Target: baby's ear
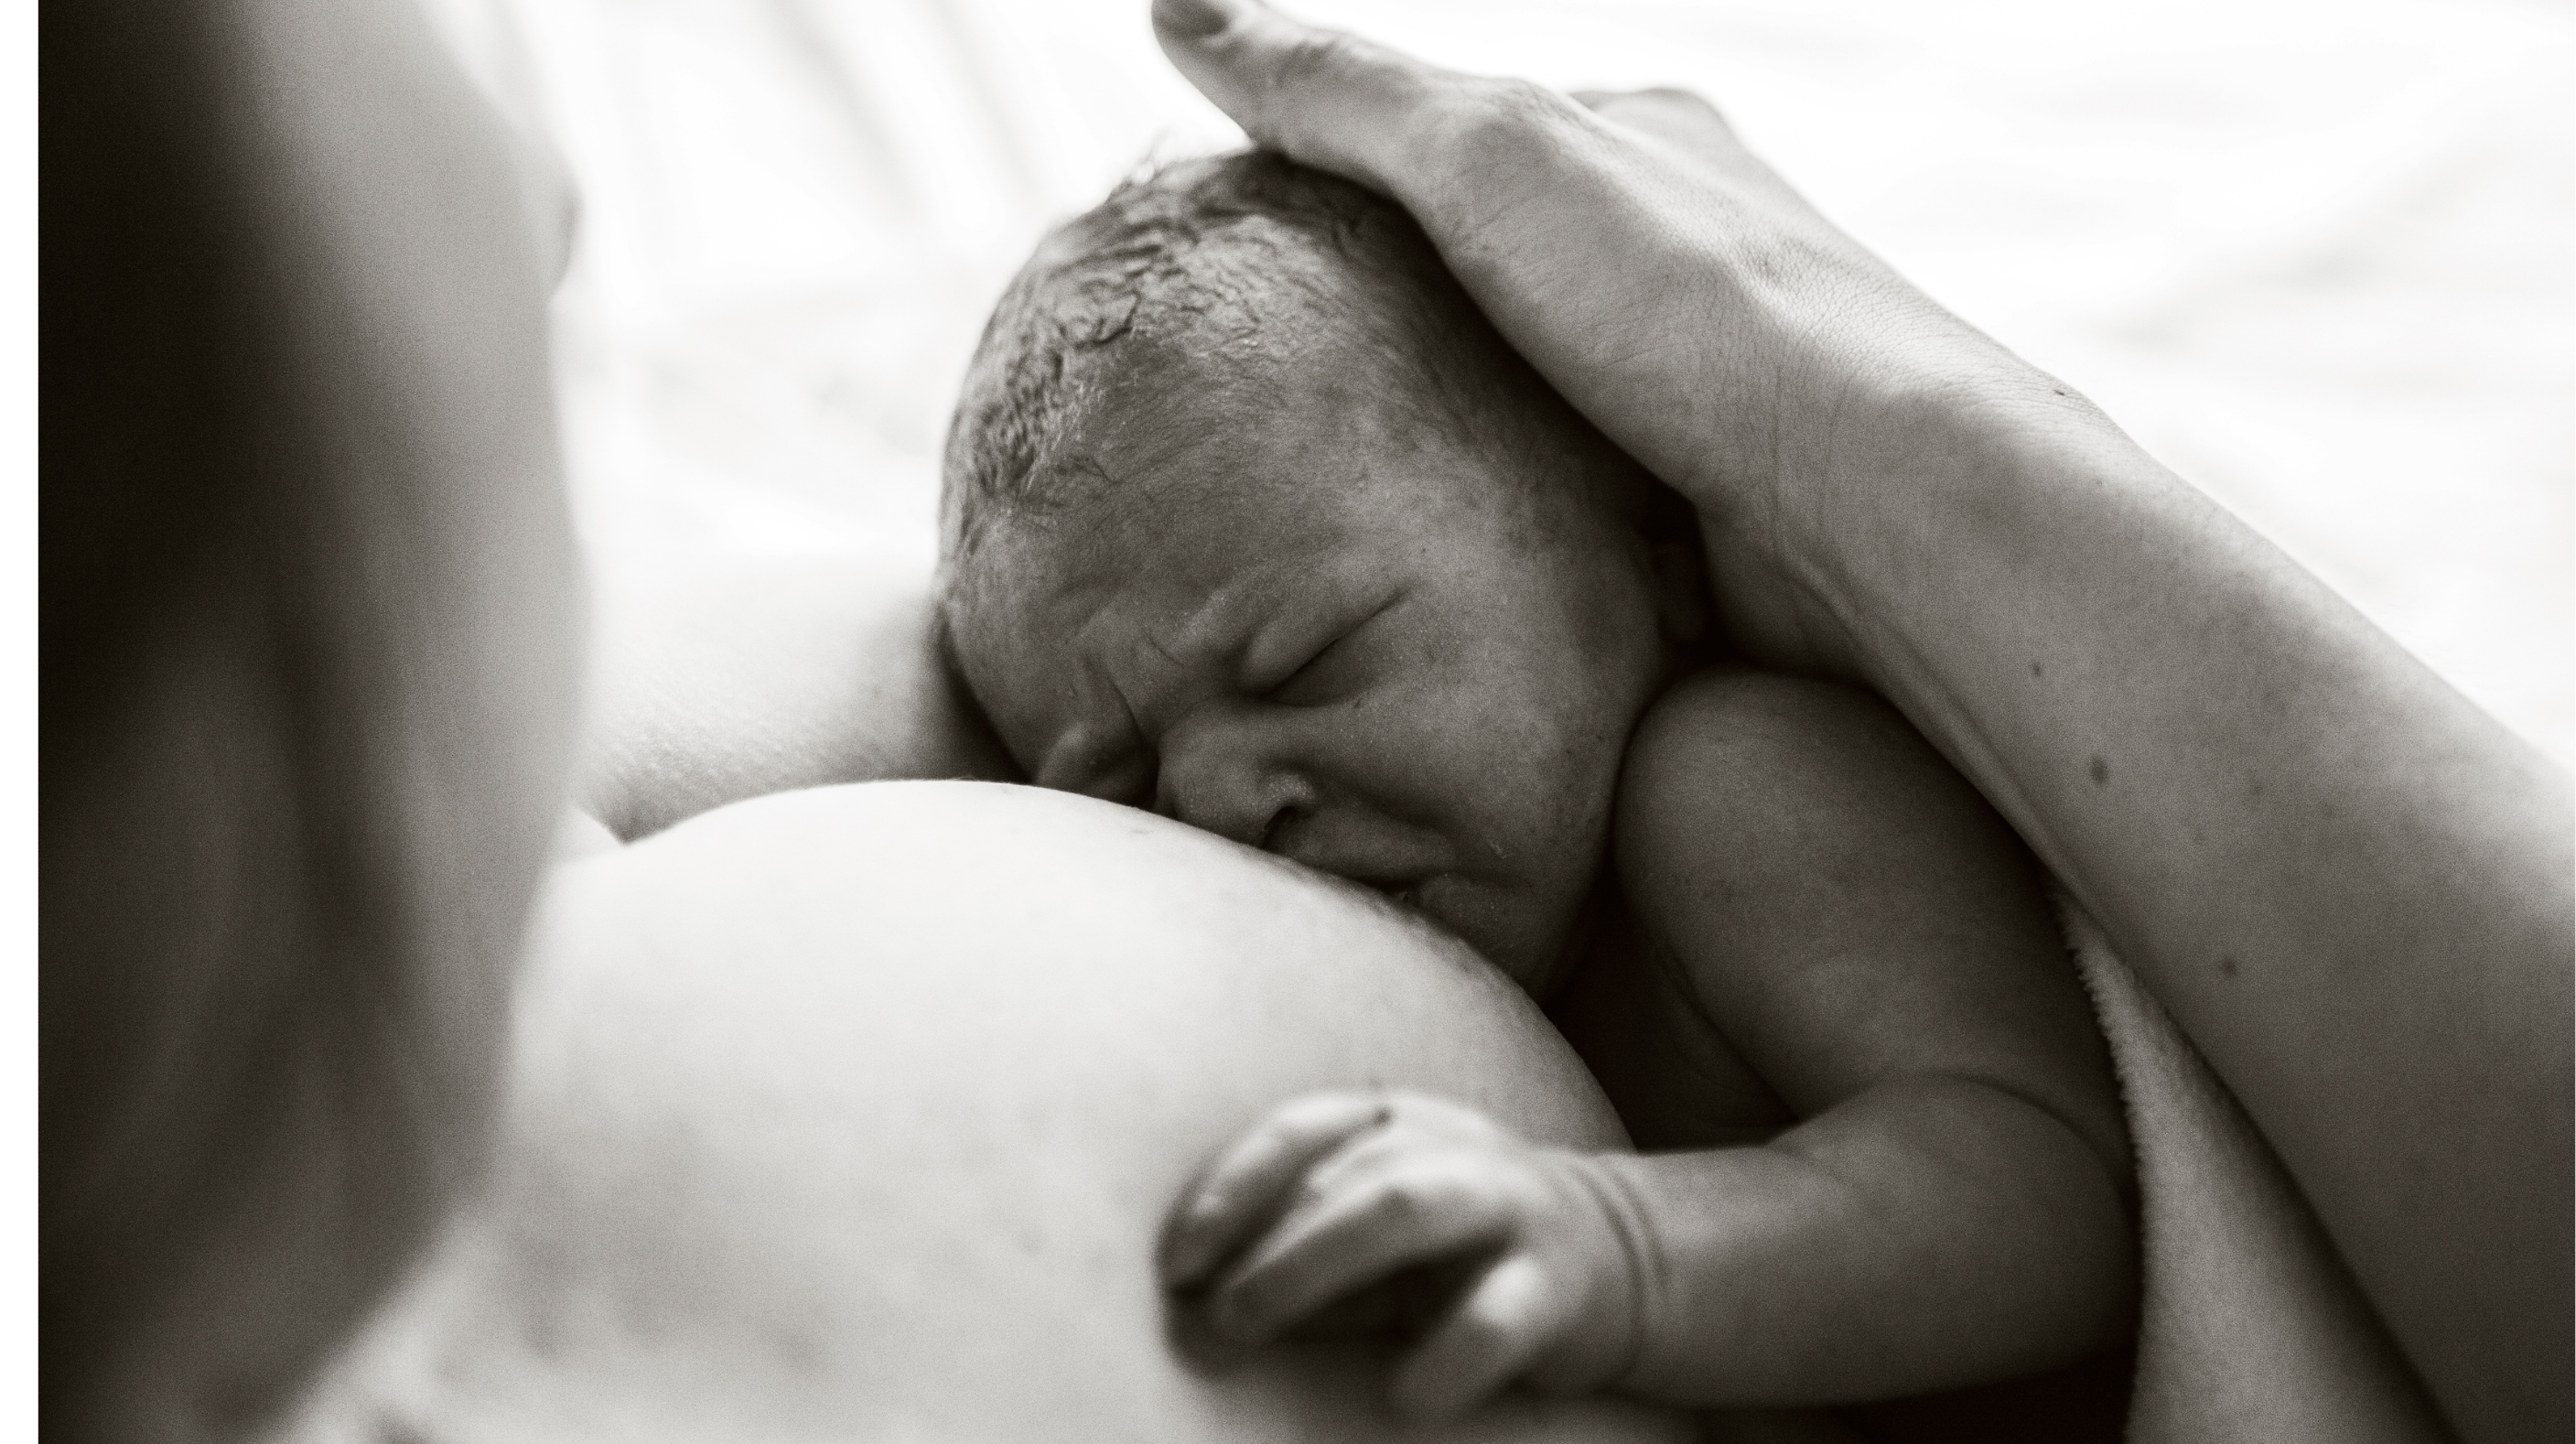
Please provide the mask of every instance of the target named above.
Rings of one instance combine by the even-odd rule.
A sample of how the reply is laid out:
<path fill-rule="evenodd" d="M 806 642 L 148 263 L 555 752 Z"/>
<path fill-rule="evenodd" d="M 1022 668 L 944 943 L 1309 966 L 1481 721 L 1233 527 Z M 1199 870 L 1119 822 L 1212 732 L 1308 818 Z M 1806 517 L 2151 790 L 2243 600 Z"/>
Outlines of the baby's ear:
<path fill-rule="evenodd" d="M 1695 511 L 1688 502 L 1662 483 L 1651 483 L 1637 527 L 1646 547 L 1661 639 L 1669 646 L 1695 655 L 1710 639 L 1711 598 L 1703 545 Z"/>

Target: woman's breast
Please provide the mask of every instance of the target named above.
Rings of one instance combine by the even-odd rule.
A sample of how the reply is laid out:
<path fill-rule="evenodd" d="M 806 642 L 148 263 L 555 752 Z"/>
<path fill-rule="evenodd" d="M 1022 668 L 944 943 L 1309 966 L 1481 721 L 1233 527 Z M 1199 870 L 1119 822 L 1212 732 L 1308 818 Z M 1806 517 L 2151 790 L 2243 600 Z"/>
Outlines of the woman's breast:
<path fill-rule="evenodd" d="M 1378 1362 L 1351 1350 L 1278 1353 L 1215 1369 L 1176 1354 L 1149 1260 L 1162 1213 L 1192 1169 L 1273 1104 L 1309 1088 L 1386 1083 L 1459 1097 L 1538 1140 L 1620 1147 L 1619 1125 L 1578 1060 L 1522 994 L 1470 953 L 1363 893 L 1139 812 L 1060 794 L 984 784 L 903 783 L 795 793 L 718 811 L 624 851 L 560 869 L 538 924 L 519 1003 L 515 1075 L 490 1187 L 339 1380 L 348 1407 L 397 1414 L 428 1436 L 506 1432 L 887 1439 L 1356 1439 L 1391 1430 L 1376 1405 Z M 1513 1398 L 1457 1438 L 1664 1438 L 1674 1422 L 1622 1405 Z"/>

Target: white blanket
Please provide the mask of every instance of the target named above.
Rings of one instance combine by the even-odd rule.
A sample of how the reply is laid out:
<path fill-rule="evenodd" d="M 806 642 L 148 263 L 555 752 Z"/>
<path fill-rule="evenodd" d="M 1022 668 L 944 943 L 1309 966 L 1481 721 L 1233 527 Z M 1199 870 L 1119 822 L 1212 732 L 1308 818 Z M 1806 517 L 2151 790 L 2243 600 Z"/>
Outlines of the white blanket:
<path fill-rule="evenodd" d="M 1967 0 L 1287 0 L 1293 7 L 1455 65 L 1572 86 L 1700 88 L 1824 210 L 1973 322 L 2088 393 L 2155 454 L 2274 539 L 2469 694 L 2564 760 L 2576 754 L 2569 549 L 2571 342 L 2568 94 L 2576 11 L 2540 0 L 2169 0 L 2150 6 Z M 816 554 L 924 565 L 941 433 L 966 358 L 994 296 L 1048 223 L 1092 202 L 1143 156 L 1238 144 L 1241 136 L 1170 71 L 1135 0 L 425 0 L 509 109 L 554 137 L 583 190 L 582 234 L 559 306 L 568 460 L 605 607 L 679 553 Z"/>
<path fill-rule="evenodd" d="M 2139 1160 L 2143 1274 L 2137 1381 L 2129 1428 L 2132 1444 L 2395 1444 L 2449 1437 L 2282 1165 L 2225 1087 L 2078 905 L 2060 898 L 2061 921 L 2111 1047 Z"/>

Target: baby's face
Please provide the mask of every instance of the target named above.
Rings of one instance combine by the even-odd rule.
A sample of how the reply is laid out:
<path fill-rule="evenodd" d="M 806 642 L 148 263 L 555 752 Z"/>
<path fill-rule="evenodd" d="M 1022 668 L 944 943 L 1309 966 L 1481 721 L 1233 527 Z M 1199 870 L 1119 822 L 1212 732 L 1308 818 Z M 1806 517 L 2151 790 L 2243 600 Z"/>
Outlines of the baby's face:
<path fill-rule="evenodd" d="M 955 591 L 950 621 L 963 670 L 1009 748 L 1037 784 L 1132 803 L 1387 892 L 1453 929 L 1534 992 L 1550 982 L 1601 862 L 1615 780 L 1629 731 L 1658 686 L 1662 656 L 1646 550 L 1614 506 L 1562 479 L 1504 476 L 1502 463 L 1413 429 L 1368 422 L 1358 397 L 1320 394 L 1306 404 L 1155 431 L 1180 443 L 1146 448 L 1093 438 L 1091 455 L 1121 481 L 1113 498 L 1041 524 L 1012 523 L 988 541 Z"/>

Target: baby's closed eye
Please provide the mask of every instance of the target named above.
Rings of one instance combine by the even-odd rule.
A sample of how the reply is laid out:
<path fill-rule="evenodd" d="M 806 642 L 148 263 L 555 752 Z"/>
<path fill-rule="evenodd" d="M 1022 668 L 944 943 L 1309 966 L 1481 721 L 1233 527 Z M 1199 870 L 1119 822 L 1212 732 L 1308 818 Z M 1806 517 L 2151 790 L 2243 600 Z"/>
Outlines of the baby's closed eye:
<path fill-rule="evenodd" d="M 1362 668 L 1358 664 L 1357 649 L 1349 644 L 1355 634 L 1345 634 L 1319 650 L 1283 681 L 1262 693 L 1263 700 L 1282 706 L 1299 707 L 1323 706 L 1346 698 L 1363 684 Z"/>
<path fill-rule="evenodd" d="M 1294 707 L 1315 707 L 1342 701 L 1364 688 L 1372 678 L 1370 638 L 1375 624 L 1405 599 L 1402 591 L 1379 601 L 1370 611 L 1345 625 L 1316 629 L 1294 637 L 1289 646 L 1273 648 L 1257 644 L 1244 678 L 1246 691 L 1267 702 Z"/>

